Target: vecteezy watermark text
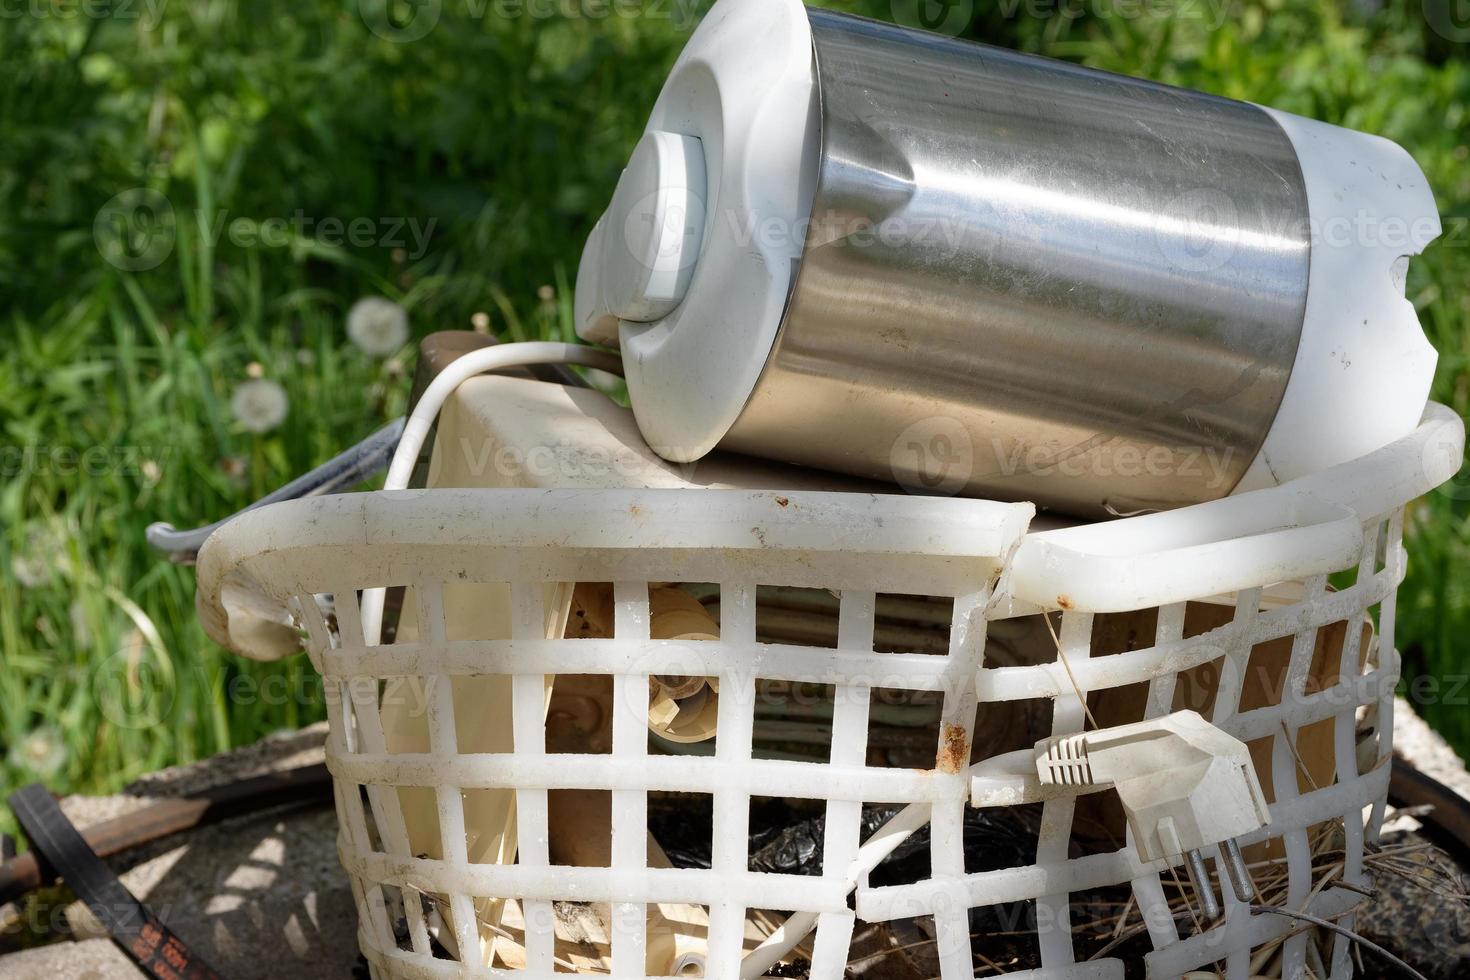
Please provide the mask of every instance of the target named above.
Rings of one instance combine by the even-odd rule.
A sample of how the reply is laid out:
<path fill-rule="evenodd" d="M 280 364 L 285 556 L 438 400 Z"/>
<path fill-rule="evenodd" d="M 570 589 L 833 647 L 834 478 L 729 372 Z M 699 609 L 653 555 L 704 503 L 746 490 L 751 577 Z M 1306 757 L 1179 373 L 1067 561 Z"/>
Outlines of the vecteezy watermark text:
<path fill-rule="evenodd" d="M 991 9 L 1003 19 L 1013 21 L 1024 18 L 1047 21 L 1167 19 L 1178 22 L 1200 22 L 1211 32 L 1223 26 L 1238 5 L 1235 0 L 999 0 Z M 958 37 L 973 25 L 977 8 L 976 0 L 890 0 L 889 12 L 893 21 L 903 26 Z"/>
<path fill-rule="evenodd" d="M 12 479 L 22 476 L 79 476 L 98 477 L 110 474 L 143 478 L 151 481 L 156 477 L 162 462 L 172 455 L 176 447 L 166 445 L 149 447 L 143 446 L 113 446 L 95 445 L 81 448 L 67 445 L 0 445 L 0 479 Z"/>
<path fill-rule="evenodd" d="M 291 248 L 306 245 L 331 248 L 379 248 L 401 250 L 411 262 L 426 255 L 438 219 L 407 216 L 358 217 L 312 216 L 299 209 L 291 215 L 257 218 L 235 215 L 223 208 L 210 213 L 195 209 L 180 217 L 167 197 L 152 189 L 134 188 L 116 195 L 99 210 L 93 226 L 95 244 L 105 261 L 117 268 L 129 271 L 146 271 L 161 265 L 172 253 L 177 240 L 179 221 L 192 219 L 202 239 L 217 248 L 223 241 L 240 248 Z"/>
<path fill-rule="evenodd" d="M 493 18 L 504 20 L 548 20 L 553 19 L 599 21 L 614 19 L 640 19 L 669 21 L 682 29 L 691 28 L 698 21 L 700 6 L 697 0 L 456 0 L 451 4 L 441 0 L 358 0 L 359 17 L 372 33 L 390 42 L 405 43 L 423 39 L 441 23 L 447 9 L 460 18 L 478 21 Z"/>
<path fill-rule="evenodd" d="M 27 19 L 71 21 L 77 19 L 127 21 L 138 21 L 150 30 L 158 24 L 169 0 L 0 0 L 0 21 Z"/>
<path fill-rule="evenodd" d="M 1222 27 L 1238 4 L 1233 0 L 997 0 L 996 9 L 1005 19 L 1013 20 L 1023 16 L 1043 20 L 1075 20 L 1085 18 L 1096 20 L 1122 20 L 1167 19 L 1178 22 L 1194 21 L 1202 23 L 1209 31 Z"/>
<path fill-rule="evenodd" d="M 217 245 L 222 239 L 242 248 L 261 246 L 277 248 L 288 247 L 295 242 L 309 240 L 331 247 L 377 248 L 403 248 L 410 260 L 417 260 L 426 253 L 438 219 L 432 217 L 424 221 L 411 217 L 358 217 L 346 219 L 336 217 L 314 218 L 299 210 L 289 217 L 272 217 L 261 220 L 241 217 L 231 218 L 228 212 L 221 210 L 210 220 L 202 223 L 210 243 Z"/>
<path fill-rule="evenodd" d="M 1073 479 L 1087 477 L 1128 479 L 1178 477 L 1211 489 L 1224 489 L 1237 473 L 1234 451 L 1229 447 L 1199 445 L 1149 446 L 1123 440 L 1103 440 L 1095 445 L 1081 444 L 1068 450 L 995 438 L 976 441 L 967 425 L 956 416 L 940 415 L 918 420 L 907 427 L 891 444 L 890 467 L 895 481 L 912 493 L 935 495 L 959 494 L 979 473 L 996 482 L 1020 477 Z"/>

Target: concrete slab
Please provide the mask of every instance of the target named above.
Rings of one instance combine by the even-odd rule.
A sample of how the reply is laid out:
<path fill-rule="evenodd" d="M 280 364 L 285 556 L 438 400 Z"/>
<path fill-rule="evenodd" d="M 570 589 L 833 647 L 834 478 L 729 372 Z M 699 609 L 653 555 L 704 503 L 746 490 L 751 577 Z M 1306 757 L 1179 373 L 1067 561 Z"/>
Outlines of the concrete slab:
<path fill-rule="evenodd" d="M 308 810 L 276 811 L 200 829 L 134 851 L 111 862 L 124 884 L 201 956 L 232 980 L 278 980 L 283 977 L 349 977 L 357 960 L 355 908 L 335 851 L 336 818 L 330 806 Z M 103 798 L 70 797 L 62 806 L 81 827 L 142 808 L 160 797 L 180 795 L 239 779 L 321 761 L 325 726 L 316 726 L 202 762 L 149 775 L 116 796 Z M 89 910 L 79 903 L 49 909 L 32 903 L 27 914 L 59 918 L 79 940 L 0 957 L 0 980 L 56 980 L 61 977 L 89 980 L 133 980 L 143 976 L 108 938 Z"/>

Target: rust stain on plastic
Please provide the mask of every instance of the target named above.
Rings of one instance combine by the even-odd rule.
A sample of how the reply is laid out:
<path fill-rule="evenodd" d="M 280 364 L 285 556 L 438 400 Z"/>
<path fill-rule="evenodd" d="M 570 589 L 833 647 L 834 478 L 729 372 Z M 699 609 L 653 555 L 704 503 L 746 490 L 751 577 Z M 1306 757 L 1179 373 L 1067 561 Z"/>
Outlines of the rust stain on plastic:
<path fill-rule="evenodd" d="M 936 767 L 939 771 L 952 774 L 961 772 L 968 761 L 968 739 L 963 726 L 951 724 L 944 727 L 941 738 Z"/>
<path fill-rule="evenodd" d="M 777 505 L 784 508 L 788 506 L 790 502 L 788 497 L 778 496 L 774 499 Z"/>
<path fill-rule="evenodd" d="M 1056 601 L 1059 608 L 1063 610 L 1071 610 L 1073 606 L 1072 600 L 1065 594 L 1061 594 L 1057 596 Z"/>

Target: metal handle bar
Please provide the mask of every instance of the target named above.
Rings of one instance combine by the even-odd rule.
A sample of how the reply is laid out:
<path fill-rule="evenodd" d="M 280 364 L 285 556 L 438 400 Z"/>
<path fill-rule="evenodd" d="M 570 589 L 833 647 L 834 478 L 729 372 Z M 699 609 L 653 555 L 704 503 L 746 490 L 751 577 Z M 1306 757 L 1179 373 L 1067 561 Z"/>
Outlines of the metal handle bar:
<path fill-rule="evenodd" d="M 219 521 L 195 529 L 181 530 L 166 522 L 152 523 L 145 531 L 148 544 L 175 562 L 188 564 L 194 561 L 201 546 L 213 531 L 239 515 L 271 503 L 336 492 L 359 483 L 388 467 L 404 430 L 405 418 L 398 418 L 360 442 L 313 470 L 295 479 L 236 513 Z"/>

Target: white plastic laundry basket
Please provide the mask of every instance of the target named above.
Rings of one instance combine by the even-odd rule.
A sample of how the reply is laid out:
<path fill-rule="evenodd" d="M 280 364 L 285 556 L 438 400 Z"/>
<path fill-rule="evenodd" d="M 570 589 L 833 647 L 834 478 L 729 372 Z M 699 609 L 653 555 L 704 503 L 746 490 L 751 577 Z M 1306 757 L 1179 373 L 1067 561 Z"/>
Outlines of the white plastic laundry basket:
<path fill-rule="evenodd" d="M 1133 920 L 1147 925 L 1146 976 L 1161 979 L 1216 965 L 1227 980 L 1251 977 L 1255 952 L 1279 944 L 1283 976 L 1302 977 L 1310 938 L 1289 918 L 1253 914 L 1226 891 L 1226 917 L 1211 928 L 1180 921 L 1170 899 L 1175 869 L 1141 862 L 1132 846 L 1078 856 L 1071 846 L 1079 799 L 1040 786 L 1029 750 L 993 753 L 972 739 L 1004 702 L 1044 703 L 1050 735 L 1083 731 L 1091 698 L 1132 689 L 1143 717 L 1160 717 L 1180 704 L 1179 683 L 1210 679 L 1206 717 L 1256 750 L 1272 820 L 1254 839 L 1260 863 L 1278 866 L 1285 907 L 1350 925 L 1365 882 L 1364 854 L 1384 816 L 1398 657 L 1392 646 L 1395 591 L 1406 569 L 1401 537 L 1404 504 L 1450 477 L 1460 465 L 1464 430 L 1454 413 L 1432 405 L 1413 436 L 1353 463 L 1284 486 L 1162 514 L 1030 534 L 1031 505 L 902 496 L 697 490 L 439 490 L 354 494 L 281 503 L 242 516 L 216 533 L 199 556 L 199 608 L 208 629 L 224 643 L 247 648 L 263 610 L 245 597 L 264 594 L 293 612 L 327 688 L 342 858 L 360 909 L 360 945 L 377 977 L 549 977 L 568 968 L 555 936 L 564 903 L 608 903 L 612 975 L 645 976 L 655 918 L 697 909 L 702 949 L 670 960 L 666 972 L 728 977 L 761 973 L 790 942 L 746 938 L 751 909 L 789 913 L 792 942 L 816 923 L 804 952 L 812 977 L 842 977 L 857 924 L 917 919 L 927 923 L 943 980 L 976 976 L 970 909 L 1035 900 L 1040 967 L 1017 975 L 1040 980 L 1123 979 L 1124 960 L 1108 955 L 1077 963 L 1072 902 L 1077 893 L 1131 886 Z M 831 685 L 831 753 L 824 762 L 763 758 L 751 739 L 758 681 Z M 820 875 L 751 872 L 747 845 L 753 796 L 817 801 L 826 808 Z M 649 675 L 716 677 L 719 716 L 712 754 L 653 754 L 648 745 Z M 934 765 L 921 769 L 869 764 L 868 739 L 872 691 L 931 692 L 939 706 Z M 609 752 L 547 752 L 546 717 L 553 676 L 611 676 L 614 691 Z M 611 791 L 610 867 L 556 866 L 548 850 L 548 791 Z M 711 868 L 668 867 L 649 860 L 649 792 L 712 797 Z M 967 870 L 962 839 L 966 808 L 1042 805 L 1036 851 L 1004 870 Z M 835 647 L 757 641 L 758 587 L 830 590 L 838 604 Z M 947 653 L 884 653 L 874 639 L 876 597 L 888 593 L 953 600 Z M 650 640 L 649 583 L 710 583 L 718 587 L 718 639 Z M 1050 612 L 1058 637 L 1050 662 L 1023 666 L 986 663 L 987 630 Z M 571 583 L 615 583 L 613 638 L 564 637 Z M 361 591 L 406 586 L 405 617 L 414 623 L 392 643 L 366 644 L 358 615 Z M 872 886 L 868 873 L 899 838 L 929 822 L 929 874 L 913 883 Z M 502 637 L 464 637 L 451 610 L 472 585 L 481 604 L 502 604 L 510 630 Z M 1257 652 L 1274 641 L 1283 652 L 1279 688 L 1241 707 Z M 1147 635 L 1117 651 L 1096 642 L 1110 616 L 1143 616 Z M 395 739 L 387 701 L 408 694 L 422 707 L 420 738 Z M 1338 819 L 1340 853 L 1325 885 L 1308 835 Z M 477 838 L 475 824 L 495 798 L 514 806 L 502 844 Z M 462 751 L 465 733 L 484 723 L 504 726 L 510 744 L 495 752 Z M 861 840 L 863 803 L 908 805 L 868 841 Z M 1338 938 L 1322 959 L 1333 980 L 1351 976 L 1350 944 Z M 1303 779 L 1304 730 L 1325 740 L 1313 779 Z M 1201 633 L 1187 623 L 1196 607 L 1212 610 Z"/>

